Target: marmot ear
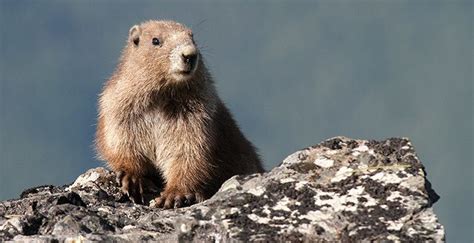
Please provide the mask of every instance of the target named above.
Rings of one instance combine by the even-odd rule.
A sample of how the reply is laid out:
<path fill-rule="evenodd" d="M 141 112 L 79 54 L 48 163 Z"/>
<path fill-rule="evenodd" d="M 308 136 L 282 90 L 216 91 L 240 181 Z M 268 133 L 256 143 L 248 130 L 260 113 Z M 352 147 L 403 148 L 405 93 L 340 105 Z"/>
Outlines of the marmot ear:
<path fill-rule="evenodd" d="M 141 30 L 139 26 L 138 25 L 134 25 L 134 26 L 130 28 L 129 33 L 129 40 L 133 42 L 136 45 L 134 46 L 138 46 L 140 39 Z"/>

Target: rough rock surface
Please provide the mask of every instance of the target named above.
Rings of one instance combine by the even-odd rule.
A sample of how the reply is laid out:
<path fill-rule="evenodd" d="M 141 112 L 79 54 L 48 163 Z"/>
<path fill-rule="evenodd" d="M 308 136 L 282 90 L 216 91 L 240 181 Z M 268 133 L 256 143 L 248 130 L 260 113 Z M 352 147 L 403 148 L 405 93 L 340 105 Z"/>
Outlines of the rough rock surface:
<path fill-rule="evenodd" d="M 425 177 L 423 166 L 418 159 L 409 140 L 404 138 L 393 138 L 381 141 L 354 140 L 343 137 L 337 137 L 297 152 L 286 158 L 280 165 L 267 173 L 233 177 L 224 184 L 216 195 L 202 203 L 183 209 L 163 210 L 131 203 L 116 185 L 114 173 L 102 168 L 91 169 L 81 176 L 71 185 L 59 187 L 53 186 L 41 186 L 24 191 L 19 199 L 0 202 L 0 240 L 100 240 L 127 241 L 131 240 L 188 241 L 214 241 L 218 242 L 259 240 L 268 241 L 374 241 L 390 240 L 415 242 L 426 241 L 444 242 L 444 228 L 438 221 L 431 206 L 438 198 Z"/>

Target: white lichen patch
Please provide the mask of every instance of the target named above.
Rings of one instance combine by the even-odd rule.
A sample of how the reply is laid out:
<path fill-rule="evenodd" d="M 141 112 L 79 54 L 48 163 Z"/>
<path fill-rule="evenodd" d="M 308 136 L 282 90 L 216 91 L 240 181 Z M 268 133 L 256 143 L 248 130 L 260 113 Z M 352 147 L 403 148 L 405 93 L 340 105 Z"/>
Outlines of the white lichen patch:
<path fill-rule="evenodd" d="M 189 232 L 190 228 L 187 224 L 181 224 L 180 227 L 181 232 L 184 233 Z"/>
<path fill-rule="evenodd" d="M 282 179 L 281 178 L 280 183 L 287 183 L 297 181 L 293 178 L 291 177 L 287 177 Z"/>
<path fill-rule="evenodd" d="M 350 176 L 352 175 L 354 170 L 352 168 L 346 167 L 344 167 L 346 166 L 342 167 L 337 171 L 335 175 L 331 180 L 331 182 L 338 182 L 345 179 Z"/>
<path fill-rule="evenodd" d="M 404 178 L 409 176 L 411 176 L 404 171 L 402 170 L 400 171 L 396 174 L 401 174 L 398 176 Z"/>
<path fill-rule="evenodd" d="M 329 151 L 325 151 L 325 154 L 329 155 L 333 155 L 339 153 L 339 151 L 337 150 L 327 150 Z"/>
<path fill-rule="evenodd" d="M 100 207 L 99 209 L 98 207 L 98 211 L 110 214 L 111 212 L 109 208 L 105 207 Z"/>
<path fill-rule="evenodd" d="M 399 191 L 392 191 L 388 197 L 387 198 L 388 201 L 398 201 L 403 197 L 400 193 Z"/>
<path fill-rule="evenodd" d="M 236 177 L 232 177 L 232 178 L 223 183 L 221 187 L 220 191 L 225 191 L 233 189 L 237 189 L 240 184 L 235 178 Z"/>
<path fill-rule="evenodd" d="M 5 222 L 4 224 L 0 226 L 0 230 L 7 230 L 8 228 L 12 228 L 16 231 L 20 233 L 23 233 L 23 226 L 22 228 L 20 217 L 13 217 Z"/>
<path fill-rule="evenodd" d="M 314 163 L 319 166 L 323 168 L 329 168 L 333 166 L 334 165 L 334 161 L 330 159 L 328 159 L 324 157 L 319 157 L 315 159 Z"/>
<path fill-rule="evenodd" d="M 247 217 L 257 223 L 264 224 L 268 224 L 270 221 L 270 219 L 268 218 L 261 217 L 255 214 L 250 214 L 248 215 L 247 216 Z"/>
<path fill-rule="evenodd" d="M 356 199 L 350 200 L 349 201 L 347 195 L 337 195 L 334 193 L 322 193 L 315 197 L 316 201 L 315 204 L 321 206 L 325 205 L 329 205 L 329 210 L 337 212 L 338 211 L 344 210 L 349 211 L 354 211 L 357 209 L 345 205 L 347 202 L 352 201 L 353 203 L 357 203 Z M 324 196 L 325 196 L 329 197 L 323 200 Z"/>
<path fill-rule="evenodd" d="M 362 172 L 366 172 L 370 169 L 369 168 L 368 164 L 364 163 L 362 163 L 358 165 L 357 170 L 360 170 Z M 362 175 L 362 177 L 366 178 L 366 175 Z"/>
<path fill-rule="evenodd" d="M 288 207 L 287 205 L 291 202 L 288 197 L 285 196 L 285 197 L 278 201 L 274 207 L 271 209 L 275 210 L 290 211 L 291 211 Z"/>
<path fill-rule="evenodd" d="M 72 189 L 72 188 L 81 187 L 85 186 L 87 183 L 96 181 L 100 176 L 100 174 L 94 171 L 92 172 L 83 174 L 77 178 L 73 184 L 66 189 L 68 191 Z"/>
<path fill-rule="evenodd" d="M 351 196 L 358 196 L 364 192 L 364 188 L 362 186 L 358 186 L 355 188 L 353 188 L 348 191 L 348 195 Z"/>
<path fill-rule="evenodd" d="M 301 162 L 301 160 L 299 158 L 300 154 L 301 154 L 305 153 L 301 151 L 299 152 L 297 152 L 290 155 L 284 159 L 282 164 L 289 165 Z"/>
<path fill-rule="evenodd" d="M 361 231 L 365 229 L 370 229 L 373 227 L 369 226 L 358 226 L 357 228 L 349 232 L 349 236 L 353 236 L 359 233 L 359 231 Z"/>
<path fill-rule="evenodd" d="M 364 152 L 370 151 L 369 150 L 369 148 L 365 145 L 361 145 L 358 147 L 353 149 L 353 151 Z"/>
<path fill-rule="evenodd" d="M 352 156 L 356 156 L 356 157 L 363 153 L 367 153 L 373 155 L 375 155 L 375 153 L 373 149 L 369 149 L 366 145 L 361 145 L 358 147 L 353 149 L 352 152 Z"/>
<path fill-rule="evenodd" d="M 248 191 L 248 193 L 250 193 L 256 196 L 261 196 L 265 191 L 265 189 L 261 186 L 256 186 L 258 187 L 250 188 Z"/>
<path fill-rule="evenodd" d="M 386 221 L 385 223 L 388 225 L 387 228 L 389 230 L 399 231 L 404 226 L 404 222 L 400 220 L 396 220 L 398 221 Z"/>
<path fill-rule="evenodd" d="M 122 230 L 126 231 L 129 230 L 134 229 L 137 227 L 133 225 L 127 225 L 123 227 Z"/>
<path fill-rule="evenodd" d="M 296 183 L 295 186 L 295 190 L 299 190 L 305 185 L 309 182 L 307 181 L 300 181 Z"/>
<path fill-rule="evenodd" d="M 382 183 L 383 184 L 394 183 L 398 184 L 402 182 L 404 178 L 400 178 L 397 174 L 390 172 L 380 172 L 373 175 L 370 177 L 371 179 Z"/>
<path fill-rule="evenodd" d="M 424 178 L 417 176 L 413 176 L 409 174 L 406 175 L 409 177 L 404 178 L 404 181 L 400 183 L 400 186 L 408 189 L 412 191 L 419 191 L 419 185 L 423 185 Z"/>
<path fill-rule="evenodd" d="M 364 203 L 362 203 L 364 207 L 376 206 L 378 204 L 378 200 L 375 199 L 369 195 L 362 195 L 364 196 L 360 196 L 366 199 L 368 201 Z"/>
<path fill-rule="evenodd" d="M 300 214 L 300 212 L 296 210 L 292 211 L 290 214 L 290 218 L 298 218 L 298 217 Z"/>
<path fill-rule="evenodd" d="M 268 205 L 264 205 L 262 212 L 267 215 L 270 215 L 271 214 L 271 210 L 270 212 Z"/>
<path fill-rule="evenodd" d="M 441 242 L 444 237 L 444 226 L 440 225 L 435 214 L 434 213 L 432 208 L 427 208 L 429 209 L 424 210 L 419 214 L 417 218 L 422 222 L 424 230 L 419 230 L 423 233 L 427 234 L 431 233 L 434 237 L 436 242 Z M 434 234 L 431 232 L 435 232 Z"/>
<path fill-rule="evenodd" d="M 399 192 L 397 191 L 393 191 L 387 198 L 388 201 L 396 202 L 400 203 L 403 207 L 404 208 L 409 211 L 414 211 L 422 205 L 427 204 L 427 199 L 424 198 L 411 195 L 403 195 Z"/>
<path fill-rule="evenodd" d="M 307 219 L 313 222 L 318 222 L 324 220 L 330 219 L 332 217 L 330 214 L 322 212 L 318 210 L 316 211 L 308 211 L 306 214 L 302 215 L 299 216 L 300 219 Z"/>
<path fill-rule="evenodd" d="M 400 242 L 400 240 L 397 236 L 393 235 L 388 235 L 387 238 L 389 240 L 397 242 Z"/>
<path fill-rule="evenodd" d="M 405 216 L 395 220 L 387 220 L 383 217 L 380 217 L 379 220 L 385 224 L 387 228 L 387 230 L 400 231 L 407 221 L 409 221 L 411 216 Z"/>
<path fill-rule="evenodd" d="M 213 238 L 215 243 L 222 243 L 220 242 L 224 239 L 222 239 L 222 235 L 218 233 L 214 232 L 210 233 L 211 238 Z"/>
<path fill-rule="evenodd" d="M 437 218 L 436 218 L 434 213 L 433 213 L 432 209 L 428 209 L 424 211 L 418 218 L 424 225 L 435 225 L 437 222 Z"/>
<path fill-rule="evenodd" d="M 234 207 L 230 209 L 230 214 L 240 213 L 240 209 L 235 207 Z"/>
<path fill-rule="evenodd" d="M 366 193 L 364 187 L 358 186 L 349 190 L 346 194 L 342 195 L 332 192 L 318 192 L 318 194 L 315 198 L 316 202 L 315 203 L 320 206 L 326 205 L 330 205 L 328 209 L 336 212 L 341 211 L 351 211 L 353 212 L 357 210 L 357 208 L 361 206 L 364 207 L 374 206 L 378 204 L 378 200 L 375 199 Z M 362 202 L 358 199 L 362 197 L 366 199 L 366 202 Z"/>
<path fill-rule="evenodd" d="M 406 230 L 407 234 L 407 235 L 412 236 L 415 234 L 417 234 L 420 232 L 416 230 L 412 227 L 410 227 Z"/>
<path fill-rule="evenodd" d="M 302 233 L 306 233 L 306 234 L 310 233 L 311 229 L 310 224 L 302 223 L 304 224 L 300 224 L 298 227 L 298 231 Z"/>
<path fill-rule="evenodd" d="M 298 231 L 302 233 L 306 233 L 310 235 L 316 235 L 320 233 L 317 233 L 317 228 L 323 228 L 325 234 L 334 235 L 340 233 L 333 224 L 332 220 L 331 219 L 329 220 L 325 220 L 317 222 L 314 222 L 310 224 L 302 224 L 302 225 L 298 227 Z"/>

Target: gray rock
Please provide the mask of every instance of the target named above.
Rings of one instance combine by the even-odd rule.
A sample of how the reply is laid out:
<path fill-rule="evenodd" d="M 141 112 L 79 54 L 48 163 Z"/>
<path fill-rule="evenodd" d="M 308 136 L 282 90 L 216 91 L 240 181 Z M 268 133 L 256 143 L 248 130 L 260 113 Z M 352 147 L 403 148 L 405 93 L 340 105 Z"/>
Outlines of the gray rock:
<path fill-rule="evenodd" d="M 342 137 L 336 137 L 290 155 L 277 167 L 267 173 L 233 177 L 223 184 L 220 190 L 211 199 L 190 207 L 171 210 L 163 210 L 131 203 L 118 187 L 113 173 L 103 168 L 92 169 L 77 178 L 73 184 L 61 187 L 42 186 L 26 190 L 19 199 L 0 202 L 0 240 L 24 240 L 47 241 L 59 240 L 118 241 L 137 241 L 148 240 L 169 242 L 182 241 L 213 241 L 218 242 L 241 241 L 289 241 L 293 242 L 334 241 L 428 241 L 443 242 L 445 238 L 444 228 L 439 222 L 431 206 L 439 198 L 426 179 L 424 170 L 409 140 L 405 138 L 393 138 L 382 141 L 355 140 Z"/>

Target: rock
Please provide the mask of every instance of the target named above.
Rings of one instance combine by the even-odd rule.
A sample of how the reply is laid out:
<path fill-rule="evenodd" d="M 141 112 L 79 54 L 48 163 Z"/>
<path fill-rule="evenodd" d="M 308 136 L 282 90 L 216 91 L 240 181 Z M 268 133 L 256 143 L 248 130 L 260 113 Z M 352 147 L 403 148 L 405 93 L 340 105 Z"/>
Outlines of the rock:
<path fill-rule="evenodd" d="M 61 241 L 65 240 L 112 241 L 138 241 L 147 240 L 171 242 L 180 241 L 289 241 L 293 242 L 308 241 L 408 241 L 412 242 L 427 241 L 441 242 L 445 240 L 444 229 L 433 212 L 432 205 L 439 199 L 426 179 L 423 166 L 418 159 L 409 140 L 405 138 L 393 138 L 381 141 L 354 140 L 343 137 L 336 137 L 290 155 L 277 167 L 267 173 L 233 177 L 223 184 L 220 190 L 210 199 L 187 208 L 164 210 L 131 203 L 118 187 L 113 173 L 103 168 L 95 168 L 78 177 L 73 184 L 61 187 L 43 186 L 25 190 L 19 199 L 0 202 L 0 241 L 10 240 Z"/>

